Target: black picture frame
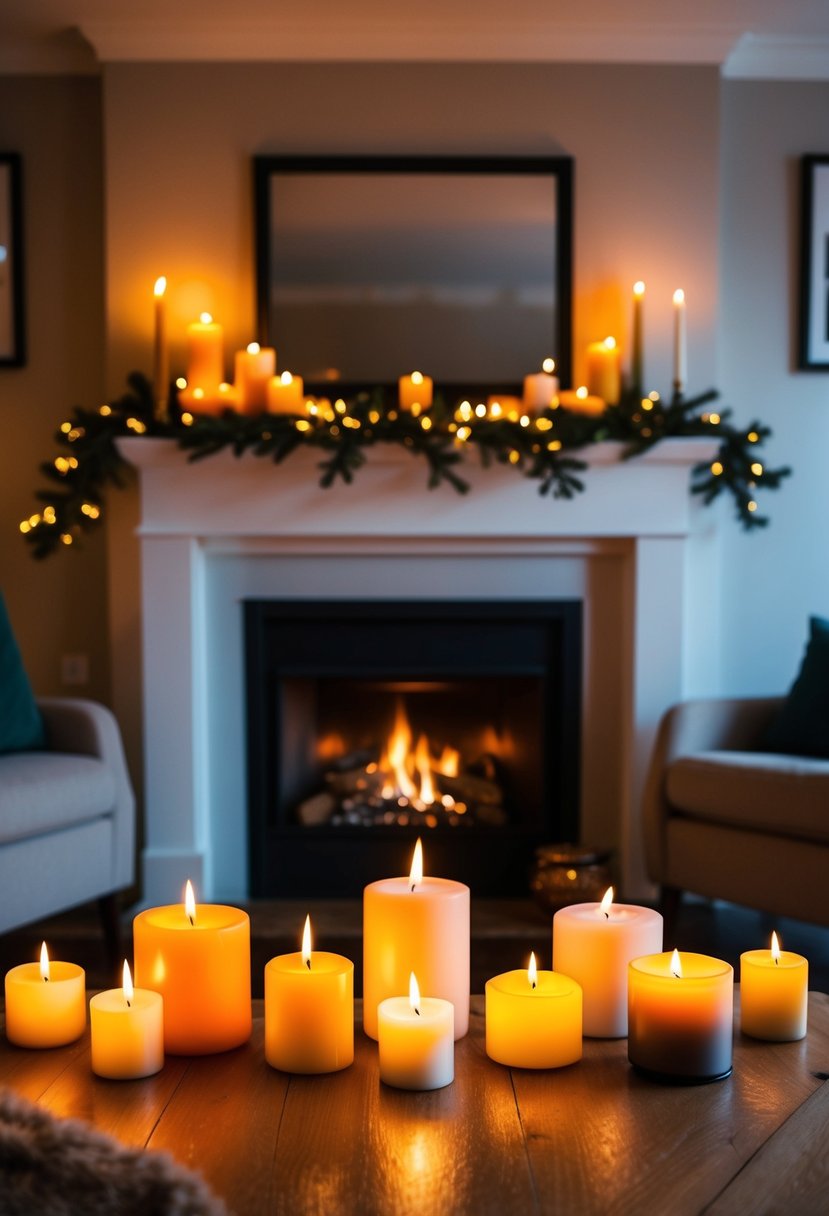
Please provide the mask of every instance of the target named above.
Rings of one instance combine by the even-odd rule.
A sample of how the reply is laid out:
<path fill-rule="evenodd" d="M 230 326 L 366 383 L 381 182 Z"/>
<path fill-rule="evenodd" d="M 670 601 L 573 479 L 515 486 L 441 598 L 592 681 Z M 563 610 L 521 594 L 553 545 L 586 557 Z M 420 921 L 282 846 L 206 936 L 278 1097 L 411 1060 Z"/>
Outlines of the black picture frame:
<path fill-rule="evenodd" d="M 274 255 L 273 209 L 280 182 L 289 174 L 432 174 L 485 175 L 500 174 L 545 176 L 551 180 L 555 203 L 554 264 L 551 268 L 555 320 L 547 347 L 538 358 L 554 353 L 561 384 L 570 384 L 572 363 L 573 191 L 574 168 L 571 156 L 520 157 L 502 156 L 336 156 L 262 155 L 253 157 L 256 303 L 259 342 L 279 348 L 279 336 L 274 331 L 271 308 Z M 521 394 L 522 385 L 518 381 L 483 383 L 472 371 L 468 377 L 436 381 L 435 388 L 449 398 L 493 392 Z M 337 381 L 337 392 L 346 395 L 378 386 L 390 387 L 390 379 L 381 377 L 373 381 Z M 306 391 L 330 395 L 333 383 L 305 377 Z M 527 374 L 541 369 L 535 366 L 527 366 Z M 399 375 L 413 370 L 401 366 Z"/>
<path fill-rule="evenodd" d="M 829 154 L 805 154 L 801 158 L 800 307 L 798 365 L 801 370 L 829 371 Z"/>
<path fill-rule="evenodd" d="M 21 182 L 22 172 L 20 154 L 0 152 L 0 367 L 21 367 L 25 362 L 24 293 Z"/>

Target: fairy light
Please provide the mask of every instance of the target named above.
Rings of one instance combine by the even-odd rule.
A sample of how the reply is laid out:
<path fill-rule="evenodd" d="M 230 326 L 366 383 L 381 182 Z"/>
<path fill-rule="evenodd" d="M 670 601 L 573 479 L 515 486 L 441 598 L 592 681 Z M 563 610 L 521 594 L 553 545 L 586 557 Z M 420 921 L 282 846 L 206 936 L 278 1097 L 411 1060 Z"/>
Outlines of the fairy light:
<path fill-rule="evenodd" d="M 54 525 L 56 522 L 56 511 L 54 507 L 50 505 L 45 507 L 43 513 L 43 522 L 48 525 Z"/>
<path fill-rule="evenodd" d="M 553 428 L 554 423 L 551 419 L 542 416 L 542 417 L 536 419 L 535 424 L 537 430 L 541 432 L 546 432 Z"/>
<path fill-rule="evenodd" d="M 471 436 L 471 429 L 467 426 L 458 427 L 457 434 L 457 439 L 462 442 L 465 442 Z"/>
<path fill-rule="evenodd" d="M 73 543 L 73 539 L 70 533 L 62 533 L 60 537 L 61 542 L 65 545 L 69 546 Z"/>
<path fill-rule="evenodd" d="M 503 414 L 503 409 L 500 402 L 492 402 L 490 409 L 490 414 L 493 419 L 500 419 Z"/>
<path fill-rule="evenodd" d="M 547 450 L 553 452 L 561 450 L 562 445 L 561 441 L 557 440 L 552 440 L 547 445 Z"/>
<path fill-rule="evenodd" d="M 427 416 L 423 416 L 420 421 L 421 426 L 424 431 L 429 431 L 432 426 L 432 420 Z"/>
<path fill-rule="evenodd" d="M 753 443 L 759 442 L 759 434 L 755 431 L 748 432 L 746 437 L 748 442 Z"/>
<path fill-rule="evenodd" d="M 54 466 L 61 475 L 65 475 L 69 471 L 70 465 L 69 460 L 66 458 L 61 456 L 54 459 Z"/>
<path fill-rule="evenodd" d="M 334 408 L 337 413 L 341 415 L 345 414 L 347 409 L 345 401 L 341 398 L 335 401 Z"/>
<path fill-rule="evenodd" d="M 146 425 L 141 420 L 134 417 L 127 418 L 126 426 L 138 435 L 146 433 Z M 196 391 L 195 389 L 194 396 Z"/>
<path fill-rule="evenodd" d="M 100 515 L 100 508 L 94 504 L 84 502 L 81 507 L 81 512 L 92 520 L 98 519 Z"/>
<path fill-rule="evenodd" d="M 487 409 L 486 405 L 482 403 L 478 403 L 475 407 L 475 415 L 479 418 L 485 418 L 487 413 Z"/>
<path fill-rule="evenodd" d="M 187 382 L 186 378 L 182 377 L 178 377 L 175 381 L 175 385 L 179 390 L 183 390 L 187 388 Z"/>
<path fill-rule="evenodd" d="M 759 462 L 753 462 L 750 467 L 751 471 L 754 475 L 760 477 L 763 473 L 764 469 L 763 465 Z"/>
<path fill-rule="evenodd" d="M 368 415 L 368 419 L 371 424 L 376 425 L 380 420 L 381 414 L 375 409 L 371 409 Z"/>
<path fill-rule="evenodd" d="M 508 459 L 511 464 L 517 464 L 520 459 L 520 453 L 517 449 L 512 449 L 509 453 Z"/>
<path fill-rule="evenodd" d="M 181 421 L 184 426 L 190 426 L 193 424 L 194 418 L 192 414 L 188 412 L 183 412 L 181 416 Z"/>
<path fill-rule="evenodd" d="M 528 415 L 520 415 L 519 422 L 521 427 L 525 428 L 529 426 L 531 421 Z"/>
<path fill-rule="evenodd" d="M 100 407 L 99 412 L 100 416 L 105 417 L 111 416 L 112 412 L 111 408 L 108 404 L 104 404 Z"/>
<path fill-rule="evenodd" d="M 757 509 L 757 503 L 753 500 L 749 500 L 746 505 L 748 511 L 754 513 Z"/>
<path fill-rule="evenodd" d="M 711 464 L 711 473 L 715 476 L 719 476 L 723 474 L 724 468 L 721 462 L 716 461 Z"/>
<path fill-rule="evenodd" d="M 554 359 L 548 357 L 543 360 L 542 365 L 542 371 L 548 374 L 552 374 L 555 370 L 556 364 Z"/>
<path fill-rule="evenodd" d="M 69 422 L 65 422 L 61 424 L 60 429 L 62 433 L 67 434 L 71 432 L 72 428 L 72 424 Z"/>
<path fill-rule="evenodd" d="M 302 419 L 297 419 L 294 424 L 296 429 L 301 432 L 308 432 L 311 428 L 311 424 L 308 420 Z"/>

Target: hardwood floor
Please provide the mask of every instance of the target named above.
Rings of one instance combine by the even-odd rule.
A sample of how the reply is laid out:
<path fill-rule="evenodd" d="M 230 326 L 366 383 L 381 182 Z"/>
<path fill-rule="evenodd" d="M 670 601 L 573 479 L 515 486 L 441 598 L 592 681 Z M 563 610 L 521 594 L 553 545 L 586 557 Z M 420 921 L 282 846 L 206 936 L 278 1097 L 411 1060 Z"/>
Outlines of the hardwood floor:
<path fill-rule="evenodd" d="M 721 957 L 738 969 L 740 952 L 765 946 L 775 928 L 784 948 L 804 955 L 810 962 L 810 989 L 829 993 L 829 929 L 788 920 L 775 920 L 749 909 L 686 897 L 680 909 L 674 940 L 664 944 Z M 316 947 L 346 955 L 355 961 L 355 992 L 361 993 L 361 904 L 359 900 L 316 900 L 307 901 L 259 901 L 246 905 L 251 916 L 253 996 L 261 998 L 265 963 L 274 955 L 298 949 L 306 911 L 311 913 Z M 472 992 L 482 992 L 486 978 L 521 965 L 531 949 L 549 967 L 551 949 L 550 918 L 528 900 L 472 900 Z M 121 982 L 108 966 L 97 906 L 92 904 L 0 936 L 0 972 L 36 957 L 44 937 L 54 957 L 77 962 L 86 969 L 88 988 L 107 988 Z M 131 951 L 132 911 L 122 913 L 124 946 Z"/>

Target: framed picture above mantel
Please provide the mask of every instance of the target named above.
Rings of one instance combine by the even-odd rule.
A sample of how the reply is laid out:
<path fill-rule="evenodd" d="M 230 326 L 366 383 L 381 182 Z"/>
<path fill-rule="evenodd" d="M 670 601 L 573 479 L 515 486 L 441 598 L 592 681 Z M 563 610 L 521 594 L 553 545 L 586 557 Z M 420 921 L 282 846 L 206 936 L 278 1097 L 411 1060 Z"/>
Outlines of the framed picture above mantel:
<path fill-rule="evenodd" d="M 19 154 L 0 152 L 0 368 L 21 366 L 25 361 L 22 247 L 21 168 Z"/>
<path fill-rule="evenodd" d="M 800 295 L 801 307 L 799 341 L 799 367 L 804 370 L 818 370 L 829 371 L 829 154 L 806 154 L 801 159 L 801 232 Z"/>

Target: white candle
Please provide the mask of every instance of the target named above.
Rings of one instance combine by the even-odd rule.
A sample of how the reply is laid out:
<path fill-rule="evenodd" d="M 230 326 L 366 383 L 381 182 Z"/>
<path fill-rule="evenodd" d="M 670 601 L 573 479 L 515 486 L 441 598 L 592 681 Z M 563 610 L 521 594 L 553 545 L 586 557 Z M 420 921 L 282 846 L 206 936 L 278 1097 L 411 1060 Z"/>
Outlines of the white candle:
<path fill-rule="evenodd" d="M 523 404 L 526 408 L 539 411 L 552 405 L 559 391 L 559 380 L 554 374 L 555 362 L 552 358 L 544 360 L 541 372 L 525 376 L 523 390 Z"/>
<path fill-rule="evenodd" d="M 167 419 L 169 388 L 169 360 L 166 333 L 166 277 L 160 276 L 156 281 L 154 287 L 154 397 L 157 420 L 162 421 Z"/>
<path fill-rule="evenodd" d="M 418 840 L 409 877 L 390 878 L 369 884 L 364 891 L 364 1030 L 371 1038 L 378 1038 L 377 1008 L 381 1001 L 406 991 L 411 971 L 415 971 L 425 992 L 434 997 L 449 1001 L 454 1007 L 454 1030 L 456 1039 L 463 1037 L 468 1029 L 470 981 L 470 895 L 468 887 L 458 882 L 434 877 L 423 877 L 420 844 Z"/>
<path fill-rule="evenodd" d="M 90 999 L 91 1055 L 92 1070 L 98 1076 L 110 1079 L 135 1079 L 150 1076 L 160 1071 L 164 1064 L 163 999 L 159 993 L 145 989 L 134 989 L 128 965 L 125 960 L 122 987 L 97 994 Z"/>
<path fill-rule="evenodd" d="M 632 905 L 614 904 L 612 886 L 601 902 L 578 903 L 558 910 L 553 919 L 553 971 L 572 977 L 583 989 L 584 1034 L 589 1037 L 608 1038 L 625 1037 L 628 1027 L 628 964 L 635 958 L 660 952 L 663 944 L 663 920 L 657 911 Z"/>
<path fill-rule="evenodd" d="M 674 372 L 673 387 L 676 394 L 681 394 L 684 390 L 687 378 L 687 352 L 685 292 L 681 289 L 677 289 L 673 294 L 674 317 Z"/>
<path fill-rule="evenodd" d="M 378 1038 L 380 1079 L 386 1084 L 397 1088 L 422 1091 L 442 1088 L 452 1083 L 454 1076 L 454 1012 L 452 1004 L 446 1000 L 420 996 L 415 974 L 410 972 L 408 997 L 397 996 L 384 999 L 378 1007 Z"/>

